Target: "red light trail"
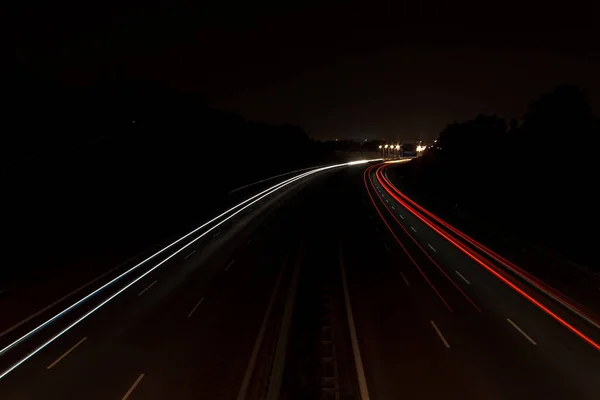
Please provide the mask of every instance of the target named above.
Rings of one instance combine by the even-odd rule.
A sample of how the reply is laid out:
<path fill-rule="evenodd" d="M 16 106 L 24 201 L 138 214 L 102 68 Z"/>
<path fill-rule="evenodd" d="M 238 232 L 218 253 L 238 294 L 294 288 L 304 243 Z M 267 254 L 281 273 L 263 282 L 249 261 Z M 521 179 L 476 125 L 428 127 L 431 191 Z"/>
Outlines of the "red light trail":
<path fill-rule="evenodd" d="M 369 190 L 367 179 L 367 175 L 370 174 L 370 170 L 375 166 L 371 166 L 365 170 L 364 178 L 364 182 L 369 196 L 376 210 L 384 223 L 395 239 L 424 278 L 444 304 L 452 313 L 452 309 L 430 280 L 410 254 L 389 225 L 376 205 L 375 201 Z"/>
<path fill-rule="evenodd" d="M 565 300 L 556 289 L 550 287 L 538 279 L 476 241 L 422 207 L 395 188 L 383 174 L 382 170 L 390 165 L 379 165 L 367 168 L 364 179 L 370 197 L 380 216 L 392 234 L 392 230 L 377 207 L 375 202 L 369 191 L 367 180 L 368 174 L 371 185 L 375 188 L 370 172 L 376 167 L 375 174 L 378 182 L 387 193 L 417 218 L 498 279 L 520 295 L 543 311 L 548 315 L 600 352 L 600 345 L 595 342 L 533 297 L 520 288 L 500 271 L 481 256 L 468 247 L 468 243 L 529 282 L 535 287 L 545 292 L 587 320 L 595 325 L 595 321 Z M 454 233 L 458 237 L 453 237 L 442 226 Z M 400 222 L 394 217 L 395 221 L 406 231 Z M 407 251 L 394 234 L 396 239 L 401 245 L 405 252 Z"/>

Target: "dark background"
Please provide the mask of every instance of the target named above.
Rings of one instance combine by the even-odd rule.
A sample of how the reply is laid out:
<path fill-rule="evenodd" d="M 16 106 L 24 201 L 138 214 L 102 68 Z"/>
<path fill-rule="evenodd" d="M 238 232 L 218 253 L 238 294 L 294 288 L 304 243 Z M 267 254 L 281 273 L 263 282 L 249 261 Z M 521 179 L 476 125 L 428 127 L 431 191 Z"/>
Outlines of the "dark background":
<path fill-rule="evenodd" d="M 44 4 L 11 2 L 3 25 L 9 58 L 19 70 L 26 68 L 39 75 L 81 87 L 93 85 L 100 79 L 132 78 L 163 82 L 169 87 L 202 94 L 210 105 L 238 113 L 251 120 L 301 125 L 311 136 L 320 139 L 347 138 L 434 139 L 449 121 L 470 119 L 479 113 L 499 115 L 506 118 L 519 117 L 532 99 L 560 84 L 576 84 L 587 89 L 593 109 L 599 110 L 600 33 L 597 22 L 598 2 L 576 1 L 553 3 L 537 1 L 451 2 L 436 0 L 409 3 L 341 1 L 242 2 L 222 1 L 126 1 L 80 2 L 61 0 Z"/>
<path fill-rule="evenodd" d="M 85 264 L 87 260 L 101 257 L 115 263 L 159 242 L 192 229 L 211 217 L 247 197 L 256 189 L 229 194 L 233 189 L 267 177 L 305 167 L 336 162 L 339 158 L 327 144 L 312 141 L 300 127 L 292 125 L 273 125 L 249 122 L 239 116 L 209 107 L 199 95 L 172 91 L 154 82 L 132 81 L 101 82 L 94 88 L 74 89 L 35 80 L 31 77 L 15 86 L 5 85 L 5 94 L 10 93 L 11 102 L 6 104 L 7 115 L 3 122 L 11 127 L 12 134 L 3 138 L 2 171 L 4 253 L 8 260 L 19 261 L 4 264 L 8 277 L 28 272 L 28 267 L 49 268 L 55 264 Z"/>
<path fill-rule="evenodd" d="M 597 260 L 595 227 L 599 221 L 598 210 L 600 199 L 597 184 L 597 163 L 600 140 L 600 119 L 593 114 L 584 90 L 574 85 L 562 85 L 532 101 L 520 119 L 506 120 L 494 115 L 479 115 L 470 120 L 449 124 L 420 158 L 398 168 L 396 179 L 401 186 L 444 215 L 481 233 L 480 237 L 489 237 L 492 243 L 516 235 L 552 251 L 600 273 Z"/>
<path fill-rule="evenodd" d="M 595 156 L 598 142 L 597 123 L 593 116 L 600 103 L 600 47 L 595 1 L 552 5 L 546 2 L 419 2 L 414 5 L 332 1 L 324 2 L 275 2 L 107 1 L 95 3 L 64 0 L 44 3 L 9 2 L 2 6 L 2 92 L 2 147 L 3 225 L 6 253 L 39 264 L 39 259 L 83 258 L 106 252 L 130 253 L 131 242 L 140 247 L 192 227 L 228 203 L 227 193 L 236 187 L 286 170 L 338 161 L 333 147 L 317 140 L 337 138 L 343 139 L 432 140 L 452 121 L 467 122 L 479 114 L 496 115 L 504 121 L 486 120 L 446 129 L 440 138 L 450 143 L 443 152 L 420 160 L 419 190 L 497 216 L 511 216 L 515 224 L 535 238 L 553 237 L 544 243 L 567 243 L 557 232 L 577 232 L 568 239 L 573 256 L 590 247 L 591 211 L 595 210 Z M 563 84 L 578 84 L 574 91 L 557 95 L 558 105 L 548 107 L 532 128 L 525 125 L 533 101 Z M 562 226 L 547 224 L 552 213 L 568 216 Z"/>

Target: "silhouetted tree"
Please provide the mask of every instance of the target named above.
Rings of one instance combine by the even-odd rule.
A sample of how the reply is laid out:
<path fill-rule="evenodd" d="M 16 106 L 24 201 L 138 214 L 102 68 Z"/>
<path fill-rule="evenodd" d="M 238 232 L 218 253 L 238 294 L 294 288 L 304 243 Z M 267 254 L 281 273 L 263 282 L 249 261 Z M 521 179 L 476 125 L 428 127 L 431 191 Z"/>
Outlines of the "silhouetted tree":
<path fill-rule="evenodd" d="M 592 127 L 593 116 L 584 91 L 577 86 L 565 85 L 556 88 L 552 93 L 543 95 L 538 99 L 531 103 L 523 118 L 523 125 L 524 133 L 537 139 L 564 140 L 568 134 L 571 138 L 582 139 L 589 134 Z"/>
<path fill-rule="evenodd" d="M 59 248 L 52 239 L 72 244 L 74 257 L 100 244 L 117 247 L 140 243 L 148 245 L 202 221 L 222 207 L 232 189 L 262 178 L 291 170 L 334 161 L 334 151 L 312 141 L 300 127 L 291 125 L 280 126 L 245 121 L 241 116 L 209 107 L 201 95 L 174 91 L 157 82 L 118 80 L 103 80 L 94 87 L 76 89 L 38 79 L 32 75 L 8 76 L 2 92 L 5 108 L 2 122 L 5 134 L 0 149 L 0 163 L 3 186 L 3 228 L 18 240 L 11 246 L 15 252 L 22 251 L 34 234 L 49 238 L 36 250 L 35 255 L 48 257 Z M 60 226 L 63 236 L 57 235 L 55 229 Z"/>
<path fill-rule="evenodd" d="M 509 123 L 509 133 L 513 134 L 517 133 L 520 127 L 519 122 L 520 121 L 516 118 L 512 118 Z"/>
<path fill-rule="evenodd" d="M 584 91 L 576 86 L 564 85 L 532 102 L 523 116 L 521 125 L 513 118 L 507 126 L 504 120 L 495 116 L 477 116 L 474 120 L 449 124 L 440 134 L 436 145 L 421 158 L 407 167 L 412 171 L 406 174 L 420 190 L 444 199 L 452 204 L 460 203 L 475 212 L 504 223 L 521 226 L 536 240 L 567 251 L 573 259 L 581 259 L 591 245 L 586 226 L 600 201 L 595 185 L 596 155 L 600 139 L 600 120 L 593 115 Z M 565 210 L 560 219 L 552 219 L 552 229 L 548 229 L 548 217 L 558 209 Z M 572 232 L 582 232 L 577 237 Z"/>

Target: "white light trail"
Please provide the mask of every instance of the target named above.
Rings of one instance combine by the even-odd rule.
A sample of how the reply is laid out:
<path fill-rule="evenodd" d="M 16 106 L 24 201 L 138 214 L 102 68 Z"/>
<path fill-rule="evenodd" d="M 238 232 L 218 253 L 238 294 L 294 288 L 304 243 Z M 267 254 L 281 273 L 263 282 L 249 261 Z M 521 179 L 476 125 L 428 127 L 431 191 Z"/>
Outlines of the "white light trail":
<path fill-rule="evenodd" d="M 298 180 L 319 172 L 334 168 L 351 165 L 353 165 L 349 163 L 328 166 L 315 169 L 291 178 L 259 193 L 233 207 L 182 237 L 159 251 L 91 293 L 30 331 L 0 351 L 0 356 L 50 323 L 120 279 L 164 251 L 185 239 L 202 228 L 222 217 L 245 204 L 246 205 L 230 215 L 185 245 L 122 288 L 71 324 L 47 341 L 29 353 L 0 374 L 0 379 L 2 379 L 15 369 L 89 316 L 137 282 L 197 241 L 222 224 L 253 204 L 284 187 Z"/>
<path fill-rule="evenodd" d="M 144 264 L 157 256 L 200 230 L 208 225 L 259 196 L 265 194 L 267 195 L 280 188 L 292 182 L 297 179 L 304 177 L 312 173 L 320 172 L 322 169 L 318 169 L 304 173 L 273 186 L 231 208 L 180 238 L 147 258 L 121 274 L 102 286 L 57 314 L 38 326 L 9 345 L 0 350 L 0 355 L 2 355 L 15 346 L 55 320 L 69 311 L 127 275 L 140 267 Z M 341 165 L 334 165 L 326 168 L 336 167 Z M 203 237 L 206 232 L 200 236 Z M 214 229 L 217 225 L 209 230 Z M 221 223 L 225 221 L 224 219 Z"/>
<path fill-rule="evenodd" d="M 365 159 L 361 160 L 353 161 L 347 163 L 348 166 L 353 165 L 369 163 L 370 162 L 384 160 L 382 159 L 381 159 L 363 160 Z"/>

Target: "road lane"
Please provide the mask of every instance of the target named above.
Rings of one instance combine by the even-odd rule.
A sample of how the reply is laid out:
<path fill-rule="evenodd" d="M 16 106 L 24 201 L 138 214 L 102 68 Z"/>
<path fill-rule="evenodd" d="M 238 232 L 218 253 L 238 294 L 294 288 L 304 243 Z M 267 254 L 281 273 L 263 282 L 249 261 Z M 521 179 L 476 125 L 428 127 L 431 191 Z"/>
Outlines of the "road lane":
<path fill-rule="evenodd" d="M 481 278 L 488 281 L 483 285 L 487 288 L 490 284 L 494 287 L 498 286 L 503 290 L 509 292 L 502 295 L 503 299 L 511 298 L 515 298 L 514 307 L 518 307 L 517 303 L 526 298 L 531 304 L 535 304 L 538 310 L 543 310 L 546 315 L 551 317 L 573 333 L 581 338 L 590 345 L 600 351 L 600 328 L 587 318 L 569 306 L 563 308 L 564 303 L 560 304 L 555 302 L 550 297 L 545 295 L 549 292 L 545 288 L 538 293 L 525 283 L 515 279 L 506 272 L 498 269 L 498 273 L 491 271 L 496 275 L 495 278 L 499 278 L 504 281 L 505 285 L 497 286 L 497 280 L 485 271 L 489 267 L 483 268 L 478 264 L 471 261 L 464 263 L 459 267 L 456 263 L 461 259 L 465 260 L 465 256 L 449 243 L 445 241 L 446 248 L 451 247 L 444 256 L 452 255 L 456 266 L 467 273 L 479 273 Z M 544 326 L 547 321 L 536 319 L 540 316 L 536 313 L 531 317 L 539 327 Z M 565 340 L 564 344 L 568 347 L 568 342 L 574 338 L 568 335 L 560 340 Z M 438 236 L 429 230 L 428 235 Z M 561 328 L 557 334 L 565 334 Z M 521 293 L 518 297 L 515 293 Z M 511 290 L 507 290 L 510 286 Z M 552 326 L 547 328 L 555 328 Z"/>
<path fill-rule="evenodd" d="M 378 181 L 392 197 L 410 209 L 411 213 L 420 219 L 423 223 L 491 273 L 495 275 L 547 313 L 564 326 L 600 351 L 600 338 L 598 334 L 600 330 L 600 316 L 589 309 L 595 308 L 597 301 L 593 300 L 585 305 L 579 304 L 561 292 L 510 261 L 474 240 L 423 208 L 399 191 L 389 182 L 384 169 L 379 168 L 376 173 Z M 576 293 L 578 298 L 580 294 L 585 298 L 587 289 L 589 289 L 589 282 L 583 280 L 580 284 L 581 293 Z M 571 281 L 571 275 L 575 276 L 579 274 L 566 274 L 563 270 L 564 279 Z M 573 320 L 571 313 L 579 317 Z M 596 342 L 589 335 L 596 336 Z M 567 309 L 571 314 L 566 313 Z"/>
<path fill-rule="evenodd" d="M 346 164 L 339 164 L 315 169 L 279 183 L 249 198 L 226 211 L 146 258 L 130 268 L 114 277 L 110 277 L 110 281 L 106 282 L 82 298 L 56 314 L 50 309 L 61 301 L 56 302 L 45 308 L 42 312 L 49 311 L 49 316 L 40 315 L 38 320 L 30 319 L 38 314 L 28 317 L 20 323 L 3 332 L 2 336 L 9 333 L 15 337 L 7 339 L 7 345 L 0 350 L 1 355 L 55 321 L 86 302 L 93 301 L 100 296 L 116 283 L 135 277 L 137 278 L 127 286 L 130 286 L 171 259 L 178 257 L 179 253 L 188 247 L 201 244 L 206 235 L 236 216 L 251 213 L 253 205 L 266 197 L 272 197 L 266 203 L 273 203 L 273 193 L 279 192 L 276 198 L 281 198 L 282 190 L 286 191 L 292 186 L 297 186 L 325 171 L 331 171 L 336 168 L 342 167 Z M 12 370 L 12 368 L 0 373 L 0 379 Z M 155 262 L 148 267 L 146 265 L 151 259 Z M 97 307 L 100 307 L 113 298 L 111 297 Z M 173 253 L 165 252 L 173 246 Z M 11 332 L 16 328 L 20 328 L 20 331 Z M 28 323 L 21 327 L 19 326 L 24 322 Z M 74 292 L 79 292 L 83 287 Z M 206 227 L 203 233 L 201 230 Z M 120 291 L 113 296 L 120 294 Z"/>
<path fill-rule="evenodd" d="M 34 333 L 43 326 L 50 323 L 81 303 L 98 294 L 112 284 L 130 276 L 138 271 L 143 272 L 150 262 L 159 266 L 167 260 L 177 255 L 179 246 L 189 246 L 190 241 L 201 243 L 208 240 L 202 238 L 213 230 L 213 239 L 220 234 L 215 229 L 224 224 L 229 224 L 232 217 L 236 220 L 245 215 L 252 213 L 252 205 L 269 196 L 301 181 L 327 171 L 345 166 L 347 164 L 338 164 L 313 169 L 280 182 L 256 194 L 237 204 L 183 236 L 172 241 L 164 246 L 144 251 L 131 259 L 93 279 L 48 305 L 27 316 L 21 314 L 21 320 L 12 320 L 19 314 L 3 313 L 6 317 L 0 320 L 0 328 L 5 330 L 0 333 L 0 337 L 11 334 L 13 330 L 20 329 L 25 335 L 22 339 Z M 16 300 L 20 307 L 8 307 L 9 312 L 15 310 L 19 311 L 26 310 L 23 303 L 28 303 L 29 299 L 37 301 L 47 295 L 48 287 L 41 291 L 23 290 L 16 291 L 22 296 L 29 294 L 25 299 L 21 298 Z M 84 297 L 73 303 L 70 297 L 81 292 Z M 0 355 L 7 351 L 15 342 L 10 346 L 0 346 Z M 64 283 L 73 277 L 69 274 L 68 279 L 61 278 L 59 282 Z M 87 291 L 87 287 L 99 281 L 97 285 Z M 63 302 L 68 304 L 67 300 L 71 305 L 65 308 L 61 306 Z M 62 307 L 62 311 L 54 311 L 57 307 Z M 175 254 L 169 254 L 172 247 Z M 5 306 L 10 303 L 4 302 L 0 305 Z M 15 339 L 19 338 L 20 334 L 16 334 Z M 29 331 L 28 326 L 34 329 Z M 9 339 L 7 343 L 12 343 Z"/>
<path fill-rule="evenodd" d="M 419 238 L 421 244 L 434 243 L 436 251 L 435 258 L 440 265 L 449 271 L 461 271 L 463 276 L 468 275 L 471 285 L 463 281 L 463 290 L 481 306 L 481 315 L 452 312 L 452 317 L 442 316 L 442 320 L 434 319 L 440 328 L 446 323 L 450 330 L 443 328 L 444 334 L 453 345 L 451 349 L 461 352 L 463 360 L 461 368 L 469 369 L 471 365 L 479 365 L 479 371 L 472 371 L 477 376 L 486 371 L 479 381 L 488 381 L 487 386 L 509 398 L 536 398 L 545 392 L 548 398 L 595 398 L 599 392 L 598 382 L 594 377 L 599 375 L 598 354 L 578 338 L 553 321 L 536 307 L 526 301 L 466 257 L 447 248 L 450 244 L 435 240 L 435 234 L 427 233 L 426 237 Z M 516 337 L 527 346 L 534 347 L 517 331 L 505 322 L 507 317 L 514 319 L 518 317 L 528 327 L 521 329 L 529 333 L 540 330 L 546 346 L 533 355 L 519 343 L 515 342 Z M 415 225 L 420 235 L 428 229 L 404 210 L 407 220 L 397 219 L 408 226 Z M 512 392 L 489 378 L 495 375 L 514 380 L 516 384 Z M 476 398 L 483 395 L 472 388 L 461 398 Z M 514 335 L 498 323 L 502 321 L 515 331 Z M 396 204 L 396 210 L 402 210 L 402 205 Z M 537 383 L 542 380 L 549 382 L 544 385 Z M 378 206 L 386 208 L 383 200 Z M 404 243 L 410 243 L 411 239 L 406 237 Z M 450 303 L 455 304 L 451 296 Z"/>
<path fill-rule="evenodd" d="M 142 280 L 54 342 L 0 383 L 0 397 L 14 399 L 120 399 L 209 398 L 214 399 L 235 398 L 247 375 L 250 399 L 257 398 L 270 374 L 269 346 L 256 346 L 256 338 L 263 335 L 269 344 L 277 343 L 277 317 L 263 323 L 265 311 L 273 306 L 273 315 L 282 317 L 291 280 L 293 262 L 302 262 L 283 377 L 282 391 L 290 396 L 318 388 L 317 375 L 321 369 L 319 325 L 328 320 L 336 333 L 336 377 L 348 398 L 388 399 L 392 398 L 447 399 L 598 399 L 600 359 L 587 345 L 437 235 L 391 197 L 382 201 L 385 191 L 375 183 L 368 196 L 361 167 L 342 171 L 304 183 L 254 213 L 205 243 L 186 250 L 164 268 Z M 364 374 L 364 385 L 359 384 L 360 371 L 352 352 L 352 342 L 358 347 Z M 343 257 L 348 291 L 344 292 L 340 267 Z M 299 372 L 311 378 L 311 387 L 294 378 Z M 257 359 L 256 373 L 247 374 L 249 359 Z M 355 334 L 351 334 L 349 320 L 353 320 Z M 302 257 L 296 256 L 301 242 Z M 281 289 L 275 290 L 281 275 Z M 352 308 L 352 318 L 344 311 Z"/>
<path fill-rule="evenodd" d="M 188 259 L 180 258 L 184 262 L 156 272 L 149 291 L 147 284 L 135 283 L 146 292 L 139 296 L 137 291 L 125 292 L 85 321 L 73 329 L 0 382 L 0 394 L 9 393 L 8 398 L 39 398 L 42 393 L 45 398 L 110 398 L 125 385 L 131 374 L 143 367 L 146 374 L 164 369 L 177 369 L 178 373 L 162 373 L 163 377 L 151 379 L 152 384 L 172 385 L 184 378 L 196 383 L 188 365 L 200 364 L 198 370 L 210 370 L 213 377 L 204 381 L 205 387 L 197 389 L 220 398 L 224 387 L 234 390 L 236 373 L 247 361 L 245 352 L 255 327 L 256 316 L 264 305 L 264 294 L 273 282 L 273 273 L 281 267 L 281 258 L 288 245 L 272 248 L 271 244 L 285 234 L 293 244 L 295 235 L 292 227 L 299 224 L 295 213 L 289 212 L 268 224 L 262 223 L 273 211 L 267 207 L 283 199 L 279 198 L 265 203 L 264 208 L 255 208 L 257 222 L 252 230 L 229 236 L 223 233 L 210 244 L 215 250 L 199 249 L 196 255 Z M 63 353 L 73 342 L 73 337 L 87 333 L 89 345 L 78 349 L 50 371 L 53 375 L 43 374 L 39 366 Z M 194 318 L 186 318 L 192 306 L 202 294 L 205 299 L 202 308 L 195 310 Z M 301 195 L 291 192 L 286 195 L 285 203 L 291 207 L 301 200 Z M 224 268 L 235 253 L 236 267 L 223 274 Z M 25 382 L 39 378 L 40 385 L 26 387 Z M 166 392 L 154 389 L 154 398 L 164 398 Z M 192 329 L 187 321 L 201 321 L 203 325 Z M 187 359 L 200 346 L 194 363 Z M 104 381 L 109 382 L 92 394 L 97 384 Z M 255 239 L 249 246 L 246 242 L 251 233 Z M 247 332 L 243 340 L 235 339 L 241 332 Z M 89 376 L 95 377 L 92 383 L 85 384 Z M 300 182 L 298 192 L 305 185 Z M 213 358 L 200 356 L 214 354 Z"/>
<path fill-rule="evenodd" d="M 339 219 L 351 217 L 343 214 L 339 202 L 344 200 L 340 195 L 347 184 L 352 183 L 350 169 L 337 174 L 336 179 L 330 179 L 317 194 L 302 204 L 309 211 L 296 228 L 301 231 L 303 242 L 303 252 L 300 278 L 291 329 L 283 379 L 282 398 L 333 398 L 348 399 L 358 399 L 362 392 L 353 352 L 351 332 L 348 323 L 350 316 L 347 312 L 339 260 Z M 380 251 L 384 251 L 380 245 Z"/>
<path fill-rule="evenodd" d="M 131 303 L 135 294 L 124 297 L 75 329 L 72 336 L 82 331 L 89 332 L 89 345 L 85 352 L 80 349 L 52 370 L 53 375 L 44 375 L 36 366 L 35 358 L 23 366 L 23 371 L 15 371 L 15 379 L 23 374 L 22 386 L 33 377 L 39 378 L 37 386 L 24 389 L 17 384 L 13 395 L 31 399 L 38 398 L 43 394 L 49 398 L 116 398 L 116 394 L 126 387 L 132 373 L 143 368 L 151 379 L 145 385 L 164 384 L 175 391 L 179 382 L 183 388 L 193 381 L 192 371 L 215 371 L 202 390 L 207 393 L 214 393 L 219 399 L 217 383 L 230 375 L 233 369 L 230 361 L 237 359 L 227 349 L 235 350 L 240 342 L 230 335 L 238 335 L 241 330 L 246 330 L 251 338 L 253 310 L 261 307 L 256 303 L 261 296 L 256 291 L 265 286 L 247 276 L 241 277 L 229 274 L 233 282 L 212 280 L 208 288 L 193 275 L 171 288 L 162 286 Z M 190 298 L 203 294 L 206 300 L 202 309 L 196 309 L 193 320 L 188 318 Z M 269 262 L 256 257 L 256 262 L 264 269 Z M 241 282 L 252 285 L 252 292 L 244 291 Z M 166 392 L 158 391 L 153 398 L 164 398 Z M 246 263 L 254 257 L 240 257 L 240 263 Z M 56 350 L 69 339 L 65 338 L 55 345 Z M 94 377 L 92 384 L 78 383 L 88 381 L 90 376 Z M 202 326 L 197 326 L 187 320 L 201 322 Z M 231 326 L 230 319 L 235 320 L 238 326 Z M 246 308 L 236 308 L 241 302 Z M 259 276 L 266 281 L 264 272 Z M 96 388 L 100 383 L 103 388 Z"/>

